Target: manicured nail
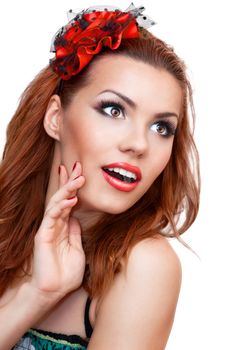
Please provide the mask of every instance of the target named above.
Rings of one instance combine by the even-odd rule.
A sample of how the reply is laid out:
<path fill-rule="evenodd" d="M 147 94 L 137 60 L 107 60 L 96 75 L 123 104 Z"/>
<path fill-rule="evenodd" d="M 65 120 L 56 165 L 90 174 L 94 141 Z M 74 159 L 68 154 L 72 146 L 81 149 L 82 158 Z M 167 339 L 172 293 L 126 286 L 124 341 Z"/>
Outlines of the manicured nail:
<path fill-rule="evenodd" d="M 71 200 L 75 198 L 77 196 L 73 196 L 73 197 L 68 198 L 68 200 Z"/>
<path fill-rule="evenodd" d="M 72 170 L 73 172 L 76 166 L 77 162 L 77 161 L 76 161 L 73 166 Z"/>

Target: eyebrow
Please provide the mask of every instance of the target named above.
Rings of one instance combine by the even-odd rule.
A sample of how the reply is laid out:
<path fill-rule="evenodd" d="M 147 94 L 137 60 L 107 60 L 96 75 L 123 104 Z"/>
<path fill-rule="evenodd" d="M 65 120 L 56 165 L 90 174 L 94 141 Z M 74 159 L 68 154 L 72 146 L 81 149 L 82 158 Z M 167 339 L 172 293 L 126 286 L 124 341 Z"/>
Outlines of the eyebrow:
<path fill-rule="evenodd" d="M 97 95 L 99 95 L 106 92 L 110 92 L 115 94 L 127 103 L 131 108 L 135 109 L 137 108 L 137 104 L 132 100 L 128 97 L 119 92 L 116 91 L 111 89 L 107 89 L 105 90 L 104 90 Z M 160 113 L 155 113 L 155 118 L 163 118 L 175 116 L 177 119 L 179 118 L 177 114 L 173 112 L 158 112 Z"/>

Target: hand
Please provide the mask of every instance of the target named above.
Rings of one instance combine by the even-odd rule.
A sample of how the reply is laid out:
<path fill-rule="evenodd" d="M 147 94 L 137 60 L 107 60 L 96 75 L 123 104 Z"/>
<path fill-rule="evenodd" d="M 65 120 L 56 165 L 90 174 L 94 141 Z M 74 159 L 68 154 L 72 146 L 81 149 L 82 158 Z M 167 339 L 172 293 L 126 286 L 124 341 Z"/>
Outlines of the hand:
<path fill-rule="evenodd" d="M 85 178 L 81 174 L 81 164 L 77 162 L 75 168 L 72 172 L 69 178 L 64 164 L 60 166 L 59 184 L 59 188 L 50 199 L 47 205 L 42 222 L 36 234 L 35 239 L 34 251 L 32 269 L 32 276 L 30 283 L 39 291 L 49 295 L 53 298 L 60 299 L 71 291 L 78 288 L 82 283 L 85 267 L 85 255 L 82 247 L 81 234 L 81 228 L 77 219 L 69 215 L 78 200 L 76 193 L 78 189 L 82 187 L 85 182 Z"/>

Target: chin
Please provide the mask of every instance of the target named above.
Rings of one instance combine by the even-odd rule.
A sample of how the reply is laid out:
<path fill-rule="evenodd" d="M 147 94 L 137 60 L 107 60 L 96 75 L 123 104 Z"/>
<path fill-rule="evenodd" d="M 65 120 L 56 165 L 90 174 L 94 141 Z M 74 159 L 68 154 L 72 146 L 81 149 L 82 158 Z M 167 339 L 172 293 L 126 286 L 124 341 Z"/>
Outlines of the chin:
<path fill-rule="evenodd" d="M 118 200 L 112 201 L 110 203 L 109 199 L 105 201 L 104 201 L 100 199 L 97 203 L 96 200 L 94 202 L 79 198 L 79 200 L 76 206 L 76 209 L 82 209 L 82 211 L 92 211 L 102 213 L 115 214 L 119 214 L 124 212 L 134 205 L 134 203 L 126 203 L 125 204 L 123 200 L 120 201 Z"/>
<path fill-rule="evenodd" d="M 113 214 L 117 215 L 115 214 L 120 214 L 124 212 L 129 208 L 127 207 L 125 208 L 121 207 L 122 208 L 115 207 L 109 207 L 109 205 L 107 209 L 106 207 L 105 213 Z"/>

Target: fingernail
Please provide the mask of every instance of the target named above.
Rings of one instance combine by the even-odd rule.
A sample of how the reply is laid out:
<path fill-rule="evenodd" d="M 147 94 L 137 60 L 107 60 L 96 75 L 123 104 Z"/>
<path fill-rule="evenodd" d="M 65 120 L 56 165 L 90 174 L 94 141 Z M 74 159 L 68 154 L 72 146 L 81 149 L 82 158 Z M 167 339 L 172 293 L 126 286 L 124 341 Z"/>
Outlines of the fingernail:
<path fill-rule="evenodd" d="M 72 170 L 73 172 L 76 166 L 77 162 L 77 161 L 76 161 L 73 166 Z"/>
<path fill-rule="evenodd" d="M 73 197 L 68 198 L 68 200 L 71 200 L 75 198 L 77 196 L 73 196 Z"/>

